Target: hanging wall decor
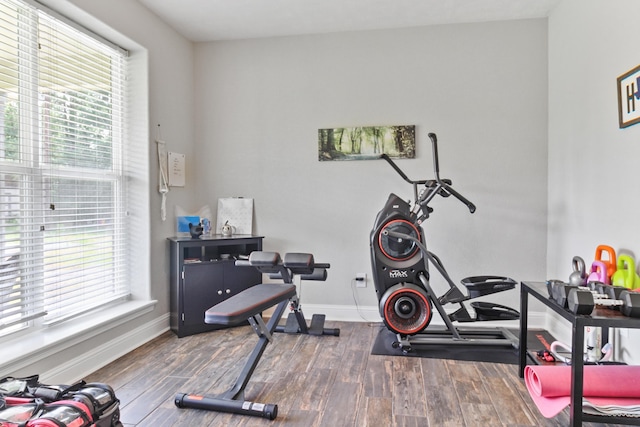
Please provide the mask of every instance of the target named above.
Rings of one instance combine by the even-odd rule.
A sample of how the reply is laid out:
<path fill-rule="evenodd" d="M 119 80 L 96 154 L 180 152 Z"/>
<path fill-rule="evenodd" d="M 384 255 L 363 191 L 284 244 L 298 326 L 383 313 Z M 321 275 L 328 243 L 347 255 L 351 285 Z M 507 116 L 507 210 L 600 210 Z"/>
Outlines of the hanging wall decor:
<path fill-rule="evenodd" d="M 379 126 L 318 129 L 318 160 L 323 161 L 378 159 L 384 153 L 393 158 L 415 158 L 415 125 L 405 125 L 401 126 Z"/>
<path fill-rule="evenodd" d="M 618 103 L 619 121 L 619 127 L 624 128 L 640 122 L 640 65 L 625 73 L 617 78 Z"/>

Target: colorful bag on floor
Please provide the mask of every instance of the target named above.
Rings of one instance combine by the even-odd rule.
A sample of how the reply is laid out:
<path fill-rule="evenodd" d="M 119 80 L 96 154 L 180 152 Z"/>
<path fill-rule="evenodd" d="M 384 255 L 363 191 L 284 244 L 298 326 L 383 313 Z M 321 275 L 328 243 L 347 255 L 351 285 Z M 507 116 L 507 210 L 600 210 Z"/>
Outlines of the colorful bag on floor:
<path fill-rule="evenodd" d="M 41 412 L 43 405 L 41 402 L 20 403 L 12 404 L 8 399 L 2 398 L 3 409 L 0 412 L 0 427 L 20 427 L 25 426 L 30 419 L 36 416 Z"/>
<path fill-rule="evenodd" d="M 39 375 L 35 375 L 23 378 L 7 377 L 0 379 L 0 396 L 20 397 L 36 399 L 40 399 L 45 402 L 52 402 L 63 399 L 66 395 L 83 387 L 86 383 L 81 381 L 72 385 L 47 385 L 39 383 Z"/>
<path fill-rule="evenodd" d="M 119 408 L 119 401 L 116 397 L 113 389 L 109 385 L 101 383 L 87 383 L 77 390 L 67 395 L 74 400 L 82 402 L 89 408 L 95 423 L 95 427 L 110 427 L 118 425 L 120 413 Z"/>
<path fill-rule="evenodd" d="M 63 400 L 56 402 L 46 404 L 37 399 L 31 403 L 8 406 L 0 412 L 0 427 L 91 427 L 95 425 L 91 416 L 89 408 L 82 403 L 77 401 Z"/>
<path fill-rule="evenodd" d="M 38 387 L 39 383 L 39 376 L 37 375 L 21 378 L 7 377 L 0 379 L 0 396 L 4 397 L 9 396 L 15 397 L 29 395 L 29 390 Z"/>
<path fill-rule="evenodd" d="M 101 383 L 86 383 L 82 381 L 70 386 L 66 385 L 47 385 L 39 383 L 39 377 L 36 375 L 22 378 L 7 377 L 0 380 L 0 427 L 113 427 L 122 426 L 119 420 L 120 413 L 118 400 L 113 389 L 109 385 Z"/>

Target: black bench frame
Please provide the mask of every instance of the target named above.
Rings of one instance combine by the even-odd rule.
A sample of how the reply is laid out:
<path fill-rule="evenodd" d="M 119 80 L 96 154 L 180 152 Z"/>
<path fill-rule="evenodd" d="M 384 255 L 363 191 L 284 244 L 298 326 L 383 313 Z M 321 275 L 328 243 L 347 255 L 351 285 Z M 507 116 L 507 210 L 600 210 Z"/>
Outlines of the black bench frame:
<path fill-rule="evenodd" d="M 312 326 L 308 327 L 301 311 L 295 286 L 293 282 L 294 275 L 300 275 L 301 280 L 325 280 L 328 264 L 315 264 L 312 254 L 291 253 L 285 254 L 284 263 L 277 252 L 253 252 L 247 261 L 239 260 L 236 265 L 254 267 L 274 278 L 282 279 L 285 283 L 271 283 L 255 285 L 210 308 L 205 313 L 205 323 L 232 326 L 248 320 L 259 339 L 234 384 L 228 391 L 217 396 L 213 396 L 178 393 L 175 397 L 174 404 L 180 408 L 191 408 L 233 413 L 266 418 L 272 420 L 277 417 L 278 408 L 277 404 L 268 404 L 246 401 L 244 391 L 267 346 L 273 339 L 273 334 L 278 331 L 319 335 L 339 335 L 339 329 L 324 329 L 324 314 L 320 320 L 314 315 Z M 284 328 L 278 325 L 288 305 L 293 310 Z M 262 317 L 262 312 L 276 305 L 275 310 L 266 324 Z M 291 322 L 297 322 L 296 327 L 292 326 Z"/>

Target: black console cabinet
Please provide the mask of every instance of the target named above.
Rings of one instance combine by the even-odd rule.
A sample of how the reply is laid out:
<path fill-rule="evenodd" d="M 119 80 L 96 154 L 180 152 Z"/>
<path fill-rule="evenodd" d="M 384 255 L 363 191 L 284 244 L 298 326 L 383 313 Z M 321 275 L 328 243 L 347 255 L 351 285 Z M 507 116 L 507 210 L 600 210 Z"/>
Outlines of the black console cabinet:
<path fill-rule="evenodd" d="M 240 235 L 229 237 L 217 235 L 194 239 L 187 237 L 169 237 L 170 253 L 170 328 L 180 337 L 186 336 L 221 328 L 221 326 L 204 324 L 204 312 L 209 308 L 249 287 L 262 281 L 261 273 L 253 268 L 235 266 L 235 259 L 248 256 L 251 252 L 262 250 L 262 236 Z"/>

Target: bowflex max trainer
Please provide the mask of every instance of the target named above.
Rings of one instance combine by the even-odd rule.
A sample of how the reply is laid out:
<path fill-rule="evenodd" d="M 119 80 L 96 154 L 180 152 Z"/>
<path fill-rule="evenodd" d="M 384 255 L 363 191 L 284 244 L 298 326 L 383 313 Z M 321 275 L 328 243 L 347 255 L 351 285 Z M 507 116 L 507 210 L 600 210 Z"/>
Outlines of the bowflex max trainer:
<path fill-rule="evenodd" d="M 434 210 L 429 205 L 435 196 L 448 197 L 452 195 L 468 207 L 471 213 L 475 212 L 476 206 L 452 188 L 452 181 L 440 178 L 436 134 L 429 133 L 432 146 L 435 180 L 410 180 L 402 170 L 385 154 L 381 155 L 405 181 L 413 185 L 415 202 L 412 206 L 394 194 L 390 194 L 384 207 L 377 215 L 370 237 L 371 257 L 374 283 L 379 303 L 379 310 L 386 327 L 396 334 L 397 341 L 392 344 L 407 353 L 414 347 L 436 344 L 449 344 L 501 346 L 518 346 L 518 338 L 506 328 L 496 328 L 458 329 L 452 322 L 472 322 L 480 320 L 509 320 L 519 318 L 519 313 L 511 308 L 487 302 L 471 302 L 476 317 L 471 316 L 463 302 L 477 297 L 513 289 L 516 283 L 512 278 L 498 276 L 477 276 L 461 279 L 467 292 L 463 293 L 453 282 L 437 255 L 427 250 L 425 236 L 421 224 Z M 447 282 L 450 288 L 442 296 L 437 296 L 430 284 L 429 263 L 433 266 Z M 434 306 L 446 325 L 446 329 L 426 331 L 432 319 L 432 306 Z M 443 306 L 457 303 L 460 307 L 449 315 Z M 419 194 L 418 186 L 424 186 Z"/>
<path fill-rule="evenodd" d="M 326 270 L 331 265 L 315 263 L 313 255 L 305 253 L 287 253 L 282 260 L 278 253 L 257 251 L 251 253 L 248 260 L 236 260 L 236 266 L 253 266 L 273 279 L 280 279 L 285 283 L 268 283 L 255 285 L 210 308 L 204 313 L 205 323 L 229 326 L 235 326 L 248 320 L 259 340 L 232 388 L 218 396 L 206 396 L 180 393 L 175 396 L 174 403 L 181 408 L 191 408 L 225 412 L 262 417 L 272 420 L 276 418 L 278 408 L 276 404 L 267 404 L 248 401 L 244 401 L 244 391 L 267 345 L 272 341 L 274 332 L 298 333 L 302 334 L 339 336 L 340 329 L 324 328 L 324 315 L 313 315 L 311 325 L 307 324 L 299 304 L 293 276 L 299 276 L 300 280 L 325 281 L 327 276 Z M 292 311 L 285 326 L 277 326 L 288 304 Z M 277 306 L 266 325 L 262 317 L 262 312 L 275 306 Z"/>

